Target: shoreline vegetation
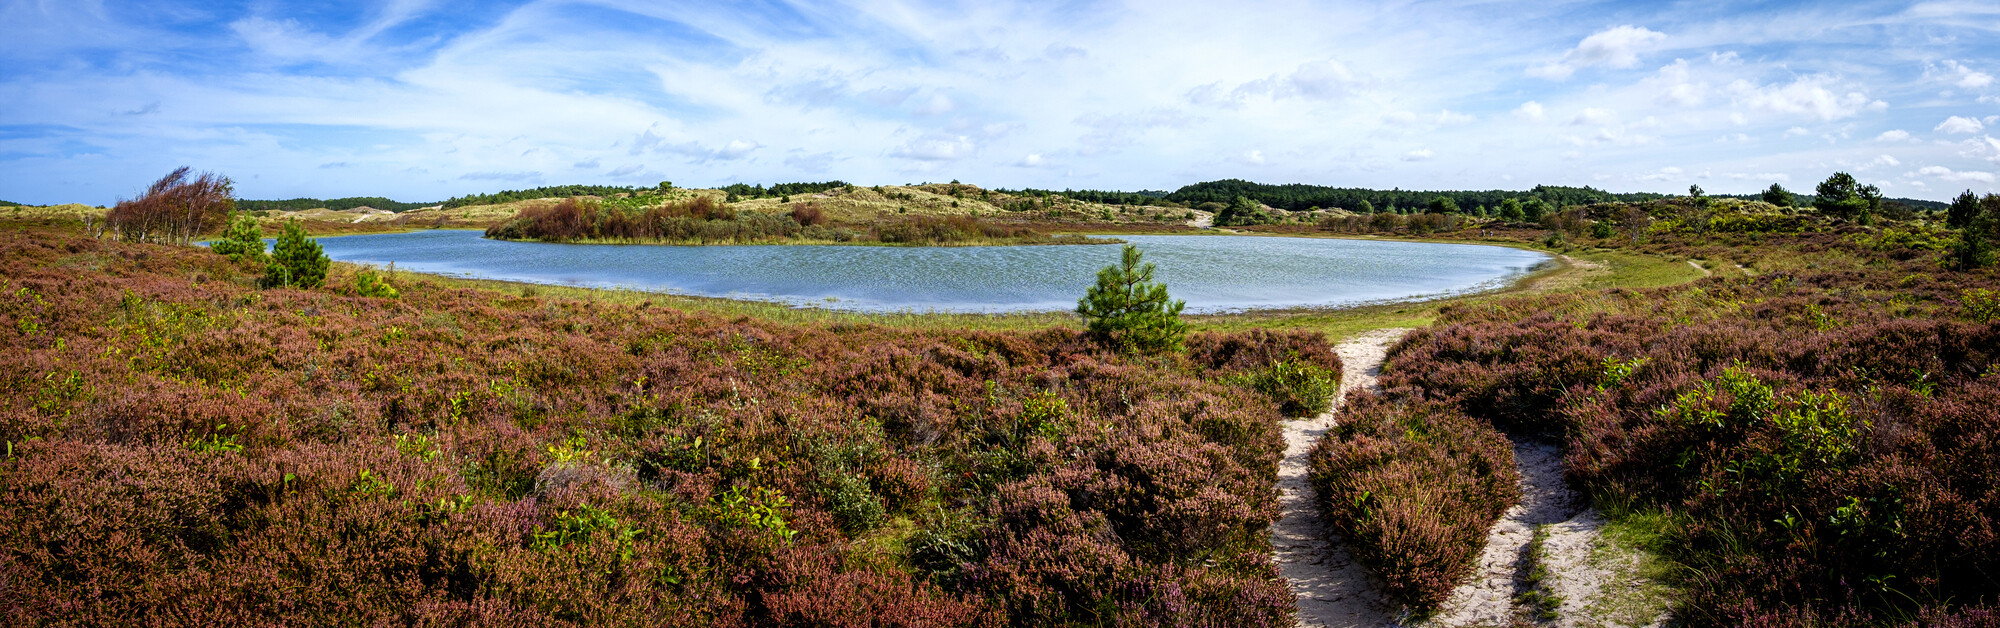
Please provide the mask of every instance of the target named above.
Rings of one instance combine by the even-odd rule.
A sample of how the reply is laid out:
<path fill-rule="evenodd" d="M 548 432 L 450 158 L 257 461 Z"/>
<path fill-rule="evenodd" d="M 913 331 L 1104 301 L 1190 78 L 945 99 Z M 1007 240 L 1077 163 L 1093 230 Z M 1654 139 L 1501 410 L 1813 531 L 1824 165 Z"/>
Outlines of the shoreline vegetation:
<path fill-rule="evenodd" d="M 918 246 L 1086 245 L 1123 243 L 1113 238 L 1092 238 L 1071 234 L 1052 235 L 1029 225 L 993 223 L 971 215 L 929 216 L 881 216 L 864 223 L 833 222 L 816 203 L 800 201 L 781 213 L 740 211 L 705 194 L 674 202 L 648 194 L 608 200 L 568 198 L 551 205 L 525 207 L 512 218 L 488 229 L 485 236 L 491 239 L 576 244 L 757 245 L 788 244 Z"/>

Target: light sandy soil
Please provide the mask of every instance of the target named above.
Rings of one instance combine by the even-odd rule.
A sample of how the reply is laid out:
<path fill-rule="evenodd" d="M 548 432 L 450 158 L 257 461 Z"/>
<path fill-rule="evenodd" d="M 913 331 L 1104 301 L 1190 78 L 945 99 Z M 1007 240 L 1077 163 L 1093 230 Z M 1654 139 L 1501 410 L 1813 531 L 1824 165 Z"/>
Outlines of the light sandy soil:
<path fill-rule="evenodd" d="M 1523 590 L 1523 580 L 1532 564 L 1529 560 L 1528 545 L 1537 526 L 1563 523 L 1581 510 L 1578 497 L 1566 487 L 1563 477 L 1560 449 L 1545 443 L 1516 441 L 1514 458 L 1521 477 L 1522 501 L 1506 512 L 1489 532 L 1487 543 L 1471 579 L 1459 585 L 1431 622 L 1443 626 L 1487 626 L 1508 624 L 1518 615 L 1514 597 Z M 1551 571 L 1560 571 L 1569 567 L 1550 561 L 1547 566 Z"/>
<path fill-rule="evenodd" d="M 1666 623 L 1673 593 L 1661 584 L 1650 580 L 1642 574 L 1642 564 L 1646 559 L 1639 551 L 1619 546 L 1601 533 L 1607 521 L 1594 510 L 1587 510 L 1570 520 L 1548 526 L 1543 546 L 1544 561 L 1550 565 L 1549 579 L 1544 582 L 1545 589 L 1562 600 L 1554 626 L 1565 628 L 1657 627 Z"/>
<path fill-rule="evenodd" d="M 1312 489 L 1307 479 L 1307 453 L 1322 434 L 1332 427 L 1340 404 L 1337 400 L 1334 409 L 1315 418 L 1286 422 L 1284 429 L 1287 451 L 1278 471 L 1283 518 L 1272 527 L 1272 544 L 1277 562 L 1298 600 L 1298 627 L 1335 627 L 1399 625 L 1402 621 L 1401 606 L 1387 599 L 1376 582 L 1346 549 L 1328 541 L 1324 520 L 1312 497 Z M 1373 388 L 1387 349 L 1410 330 L 1387 329 L 1368 332 L 1337 346 L 1344 369 L 1342 397 L 1354 389 Z"/>
<path fill-rule="evenodd" d="M 1689 260 L 1688 264 L 1701 272 L 1704 277 L 1712 276 L 1713 273 L 1693 260 Z"/>
<path fill-rule="evenodd" d="M 1401 605 L 1385 597 L 1378 582 L 1327 531 L 1307 478 L 1307 454 L 1314 443 L 1333 426 L 1340 405 L 1313 419 L 1287 422 L 1284 429 L 1287 450 L 1278 472 L 1283 518 L 1271 528 L 1275 559 L 1297 598 L 1299 627 L 1394 626 L 1504 626 L 1536 623 L 1515 599 L 1527 589 L 1526 576 L 1538 558 L 1548 574 L 1541 586 L 1561 600 L 1556 619 L 1542 624 L 1566 627 L 1663 626 L 1670 592 L 1640 575 L 1642 554 L 1607 541 L 1600 532 L 1605 520 L 1566 487 L 1559 448 L 1546 442 L 1518 441 L 1515 445 L 1516 464 L 1522 479 L 1522 502 L 1507 511 L 1491 531 L 1473 575 L 1455 590 L 1435 616 L 1421 620 L 1410 617 Z M 1388 349 L 1410 329 L 1385 329 L 1368 332 L 1340 344 L 1337 350 L 1345 368 L 1341 397 L 1356 389 L 1374 388 Z M 1540 557 L 1530 557 L 1529 544 L 1538 526 L 1547 531 Z"/>

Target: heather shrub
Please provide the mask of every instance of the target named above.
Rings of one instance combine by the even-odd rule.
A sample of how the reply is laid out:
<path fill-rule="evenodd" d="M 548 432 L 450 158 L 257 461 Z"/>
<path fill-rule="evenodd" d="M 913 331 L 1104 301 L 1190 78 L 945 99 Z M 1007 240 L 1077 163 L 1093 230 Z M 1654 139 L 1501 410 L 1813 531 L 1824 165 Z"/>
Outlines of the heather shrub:
<path fill-rule="evenodd" d="M 1657 520 L 1669 558 L 1685 566 L 1677 616 L 1695 625 L 1877 625 L 1924 612 L 1950 616 L 1962 605 L 1981 604 L 1997 586 L 1993 526 L 2000 504 L 1987 489 L 2000 472 L 1994 441 L 2000 325 L 1979 321 L 1978 296 L 1994 288 L 1992 277 L 1976 273 L 1938 274 L 1935 257 L 1902 254 L 1911 247 L 1855 232 L 1776 236 L 1757 245 L 1767 260 L 1793 254 L 1851 261 L 1669 288 L 1518 297 L 1444 309 L 1437 326 L 1416 332 L 1394 351 L 1383 384 L 1510 429 L 1538 431 L 1564 440 L 1569 479 L 1600 500 Z M 1665 251 L 1690 245 L 1673 235 L 1645 245 Z"/>
<path fill-rule="evenodd" d="M 118 243 L 101 246 L 70 233 L 0 229 L 0 439 L 12 444 L 0 466 L 0 606 L 24 623 L 95 626 L 144 616 L 154 623 L 439 623 L 737 625 L 900 625 L 1101 624 L 1109 616 L 1135 624 L 1270 625 L 1288 623 L 1292 601 L 1264 552 L 1278 505 L 1270 490 L 1282 450 L 1275 404 L 1261 394 L 1207 378 L 1179 361 L 1129 358 L 1066 329 L 1027 334 L 916 331 L 855 325 L 789 326 L 595 302 L 444 288 L 418 278 L 399 282 L 397 301 L 326 291 L 254 291 L 254 271 L 199 249 Z M 63 260 L 93 254 L 102 272 L 80 272 Z"/>
<path fill-rule="evenodd" d="M 1322 334 L 1300 331 L 1274 332 L 1266 330 L 1253 330 L 1237 334 L 1198 334 L 1188 337 L 1188 354 L 1190 361 L 1203 370 L 1220 375 L 1226 381 L 1255 390 L 1272 398 L 1286 416 L 1307 416 L 1326 410 L 1338 394 L 1342 377 L 1342 364 Z"/>
<path fill-rule="evenodd" d="M 1423 614 L 1432 611 L 1446 600 L 1457 581 L 1469 574 L 1484 546 L 1487 531 L 1519 497 L 1518 478 L 1508 440 L 1485 423 L 1462 414 L 1449 405 L 1357 393 L 1341 411 L 1338 424 L 1321 439 L 1309 454 L 1310 475 L 1320 507 L 1329 515 L 1331 525 L 1363 564 L 1382 579 L 1387 593 Z"/>

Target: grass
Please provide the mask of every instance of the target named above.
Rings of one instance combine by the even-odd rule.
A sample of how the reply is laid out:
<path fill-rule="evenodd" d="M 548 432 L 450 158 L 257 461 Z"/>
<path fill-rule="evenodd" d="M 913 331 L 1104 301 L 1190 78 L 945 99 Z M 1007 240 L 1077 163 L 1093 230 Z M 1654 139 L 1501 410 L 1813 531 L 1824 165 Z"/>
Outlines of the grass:
<path fill-rule="evenodd" d="M 1548 569 L 1545 543 L 1548 536 L 1546 525 L 1537 525 L 1526 548 L 1527 572 L 1522 581 L 1524 588 L 1514 599 L 1537 621 L 1550 622 L 1559 618 L 1559 610 L 1563 604 L 1561 596 L 1552 591 L 1547 581 L 1551 577 Z"/>

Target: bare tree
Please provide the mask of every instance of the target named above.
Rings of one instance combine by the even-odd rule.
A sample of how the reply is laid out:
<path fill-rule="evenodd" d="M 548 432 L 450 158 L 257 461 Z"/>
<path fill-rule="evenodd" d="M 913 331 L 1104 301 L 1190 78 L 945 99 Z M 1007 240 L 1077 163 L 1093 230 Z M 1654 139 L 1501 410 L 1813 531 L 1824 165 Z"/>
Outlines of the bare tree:
<path fill-rule="evenodd" d="M 106 226 L 121 239 L 129 241 L 189 244 L 196 237 L 223 224 L 233 209 L 233 181 L 208 171 L 195 175 L 190 168 L 182 166 L 152 184 L 141 198 L 121 201 L 106 215 Z"/>

